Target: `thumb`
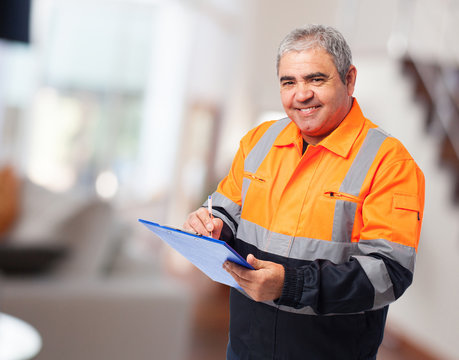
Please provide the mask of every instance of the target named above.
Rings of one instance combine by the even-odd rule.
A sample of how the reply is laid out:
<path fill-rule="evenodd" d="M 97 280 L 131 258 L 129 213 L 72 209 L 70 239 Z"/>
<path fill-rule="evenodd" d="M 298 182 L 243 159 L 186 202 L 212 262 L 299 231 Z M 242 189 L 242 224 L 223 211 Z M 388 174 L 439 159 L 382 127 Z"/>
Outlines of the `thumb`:
<path fill-rule="evenodd" d="M 253 254 L 249 254 L 247 257 L 247 262 L 253 267 L 257 270 L 263 268 L 264 262 L 264 261 L 257 259 Z"/>

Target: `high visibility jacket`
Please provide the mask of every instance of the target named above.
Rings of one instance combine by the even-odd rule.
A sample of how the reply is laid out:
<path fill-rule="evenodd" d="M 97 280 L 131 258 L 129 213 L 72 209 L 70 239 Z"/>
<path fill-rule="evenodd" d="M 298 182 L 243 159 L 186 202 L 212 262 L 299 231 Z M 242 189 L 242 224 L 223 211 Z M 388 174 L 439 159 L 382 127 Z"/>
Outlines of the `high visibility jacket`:
<path fill-rule="evenodd" d="M 351 111 L 336 129 L 316 146 L 309 145 L 303 155 L 301 133 L 296 125 L 287 118 L 264 123 L 252 130 L 243 138 L 228 175 L 222 180 L 213 196 L 214 215 L 224 221 L 223 237 L 245 258 L 250 252 L 260 259 L 280 263 L 285 267 L 285 280 L 281 297 L 275 301 L 255 302 L 242 292 L 232 288 L 230 298 L 230 339 L 229 352 L 241 359 L 366 359 L 374 357 L 382 339 L 388 305 L 400 296 L 411 283 L 423 215 L 424 199 L 424 176 L 403 145 L 364 117 L 355 98 Z"/>

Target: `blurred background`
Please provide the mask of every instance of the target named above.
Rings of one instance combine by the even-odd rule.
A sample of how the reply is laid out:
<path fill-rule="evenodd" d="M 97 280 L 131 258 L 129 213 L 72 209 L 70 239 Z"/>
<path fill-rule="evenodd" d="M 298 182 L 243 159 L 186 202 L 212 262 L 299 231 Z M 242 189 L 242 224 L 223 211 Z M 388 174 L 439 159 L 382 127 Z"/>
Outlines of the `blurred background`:
<path fill-rule="evenodd" d="M 228 170 L 242 134 L 262 121 L 283 117 L 274 62 L 278 44 L 290 29 L 312 22 L 336 26 L 349 41 L 358 73 L 355 95 L 366 116 L 403 142 L 426 174 L 426 206 L 414 281 L 403 297 L 391 306 L 385 339 L 378 359 L 459 359 L 459 281 L 459 65 L 459 0 L 321 0 L 0 0 L 0 311 L 25 320 L 37 330 L 43 342 L 37 359 L 224 359 L 227 337 L 227 288 L 211 282 L 138 223 L 138 217 L 180 227 L 188 213 L 200 205 Z"/>

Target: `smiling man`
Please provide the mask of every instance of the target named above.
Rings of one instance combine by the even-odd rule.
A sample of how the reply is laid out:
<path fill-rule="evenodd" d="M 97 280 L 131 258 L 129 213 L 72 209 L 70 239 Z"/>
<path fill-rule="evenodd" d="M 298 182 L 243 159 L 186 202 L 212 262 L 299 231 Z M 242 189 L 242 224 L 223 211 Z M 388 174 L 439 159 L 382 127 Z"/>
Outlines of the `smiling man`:
<path fill-rule="evenodd" d="M 352 62 L 350 49 L 341 34 L 333 28 L 315 25 L 293 30 L 282 42 L 279 48 L 277 63 L 281 99 L 288 118 L 264 123 L 252 130 L 243 138 L 228 175 L 222 180 L 213 196 L 213 220 L 204 206 L 190 214 L 183 227 L 207 235 L 211 230 L 214 237 L 224 239 L 256 269 L 250 270 L 229 262 L 223 265 L 245 291 L 230 290 L 230 331 L 226 359 L 309 359 L 340 360 L 375 359 L 383 334 L 389 304 L 401 296 L 412 280 L 424 206 L 424 176 L 402 144 L 365 118 L 353 94 L 357 72 Z"/>

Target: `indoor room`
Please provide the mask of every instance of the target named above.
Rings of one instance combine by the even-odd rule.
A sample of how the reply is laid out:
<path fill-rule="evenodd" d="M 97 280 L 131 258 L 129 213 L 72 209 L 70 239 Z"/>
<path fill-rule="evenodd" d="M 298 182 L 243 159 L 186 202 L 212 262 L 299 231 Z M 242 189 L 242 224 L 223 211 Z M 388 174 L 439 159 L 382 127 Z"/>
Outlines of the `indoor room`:
<path fill-rule="evenodd" d="M 459 360 L 459 291 L 457 276 L 459 269 L 459 42 L 459 0 L 322 0 L 4 0 L 0 2 L 0 360 L 48 360 L 111 359 L 205 360 L 226 359 L 229 325 L 229 287 L 213 281 L 141 223 L 141 219 L 182 229 L 189 213 L 203 205 L 229 171 L 243 135 L 265 121 L 286 118 L 279 91 L 276 61 L 279 43 L 291 29 L 308 24 L 328 24 L 341 32 L 350 46 L 357 75 L 354 93 L 364 116 L 401 141 L 425 175 L 425 205 L 413 281 L 405 293 L 390 306 L 378 360 Z"/>

